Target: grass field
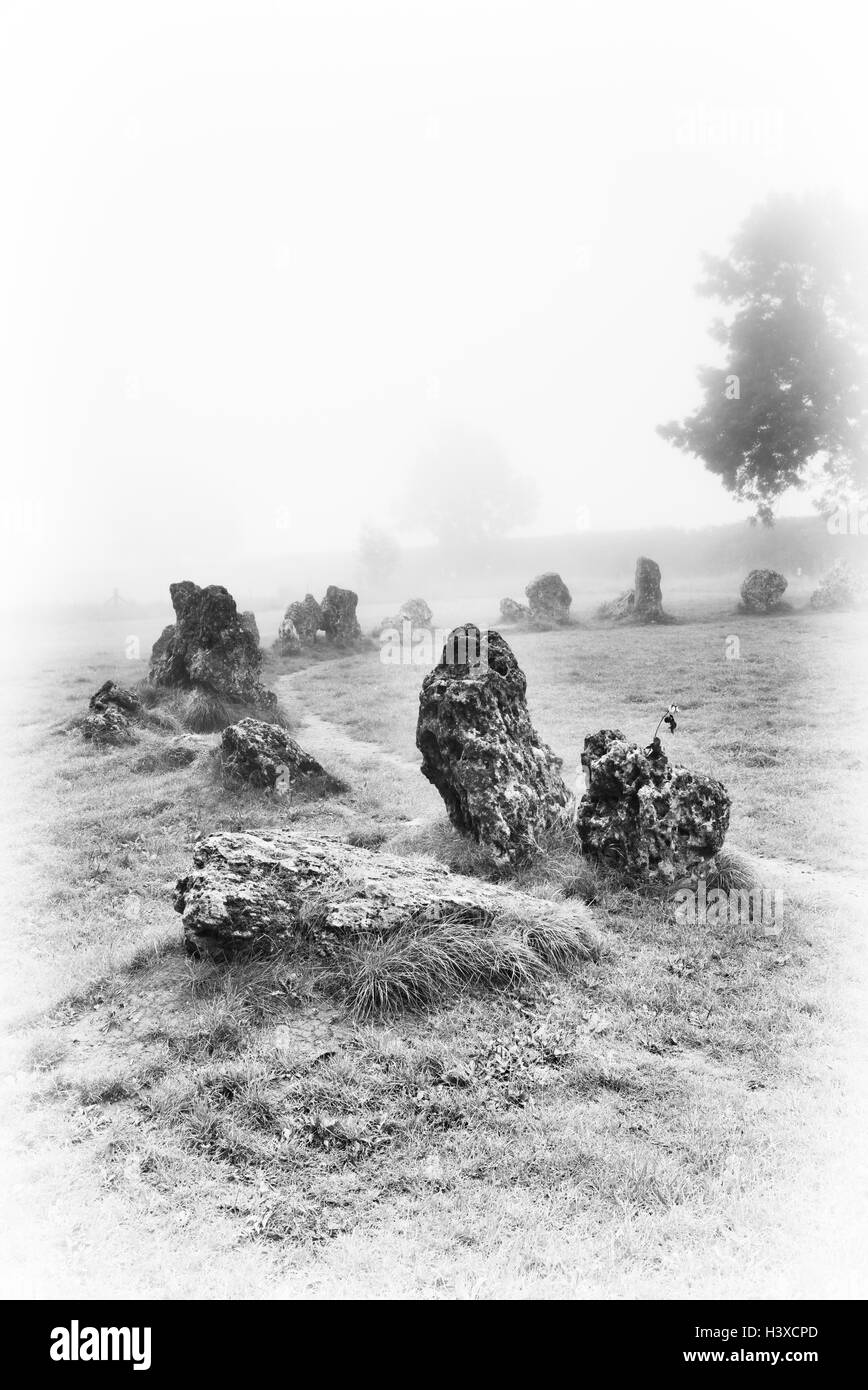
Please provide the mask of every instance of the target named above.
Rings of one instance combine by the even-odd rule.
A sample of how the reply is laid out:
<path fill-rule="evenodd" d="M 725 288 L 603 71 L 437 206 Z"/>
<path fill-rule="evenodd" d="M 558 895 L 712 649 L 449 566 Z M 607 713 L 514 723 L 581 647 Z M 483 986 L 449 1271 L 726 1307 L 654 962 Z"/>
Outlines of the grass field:
<path fill-rule="evenodd" d="M 185 958 L 170 894 L 203 833 L 288 823 L 441 859 L 466 872 L 494 873 L 489 860 L 450 831 L 439 797 L 419 773 L 413 734 L 423 666 L 383 666 L 376 650 L 308 665 L 266 659 L 266 682 L 278 690 L 300 742 L 351 788 L 339 797 L 287 804 L 224 786 L 211 755 L 218 736 L 201 734 L 198 760 L 182 769 L 162 765 L 163 735 L 149 729 L 135 747 L 100 753 L 63 728 L 105 678 L 140 679 L 147 662 L 124 660 L 123 634 L 107 625 L 31 637 L 31 659 L 8 684 L 5 709 L 7 902 L 3 951 L 8 1058 L 4 1071 L 5 1199 L 9 1208 L 6 1277 L 12 1295 L 480 1297 L 864 1296 L 865 1195 L 863 1025 L 866 717 L 865 616 L 804 614 L 748 619 L 732 613 L 725 596 L 667 593 L 667 606 L 690 619 L 665 629 L 620 629 L 586 620 L 562 632 L 509 636 L 527 678 L 531 716 L 572 777 L 585 734 L 605 725 L 645 743 L 670 700 L 681 705 L 678 733 L 666 745 L 677 760 L 720 776 L 734 799 L 729 842 L 755 857 L 762 884 L 784 890 L 783 931 L 679 925 L 671 907 L 585 875 L 605 954 L 522 990 L 465 993 L 437 1012 L 359 1026 L 325 990 L 301 947 L 276 961 L 218 967 Z M 520 872 L 519 885 L 545 897 L 573 890 L 545 862 Z M 496 604 L 434 605 L 437 623 L 492 620 Z"/>

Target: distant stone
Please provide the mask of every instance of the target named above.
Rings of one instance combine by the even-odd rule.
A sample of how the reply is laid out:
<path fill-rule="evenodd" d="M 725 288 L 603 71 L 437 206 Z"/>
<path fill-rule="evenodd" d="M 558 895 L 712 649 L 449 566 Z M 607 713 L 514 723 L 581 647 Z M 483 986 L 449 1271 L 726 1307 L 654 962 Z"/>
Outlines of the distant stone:
<path fill-rule="evenodd" d="M 401 631 L 403 623 L 407 621 L 415 628 L 428 628 L 432 624 L 433 618 L 432 610 L 426 601 L 420 598 L 412 598 L 405 601 L 395 614 L 382 620 L 376 627 L 373 635 L 378 636 L 390 629 Z"/>
<path fill-rule="evenodd" d="M 272 791 L 279 796 L 287 795 L 296 783 L 315 778 L 328 779 L 328 775 L 318 761 L 304 751 L 281 727 L 252 718 L 246 718 L 224 729 L 221 739 L 221 759 L 224 770 L 231 776 L 255 786 Z"/>
<path fill-rule="evenodd" d="M 864 601 L 865 591 L 865 580 L 844 561 L 837 561 L 821 580 L 817 589 L 811 594 L 810 603 L 815 610 L 845 610 L 858 606 Z"/>
<path fill-rule="evenodd" d="M 527 621 L 530 616 L 530 608 L 509 597 L 505 597 L 500 602 L 500 613 L 501 621 L 508 624 L 513 624 Z"/>
<path fill-rule="evenodd" d="M 251 610 L 245 610 L 241 615 L 241 623 L 254 639 L 258 646 L 260 643 L 260 635 L 255 615 Z"/>
<path fill-rule="evenodd" d="M 288 615 L 284 615 L 279 627 L 277 639 L 274 646 L 282 655 L 289 656 L 299 655 L 302 650 L 302 645 L 298 631 L 294 622 Z"/>
<path fill-rule="evenodd" d="M 577 807 L 577 829 L 583 853 L 602 860 L 629 882 L 659 882 L 670 884 L 695 876 L 721 849 L 729 826 L 730 798 L 720 781 L 671 764 L 662 749 L 655 755 L 628 740 L 619 730 L 602 730 L 586 737 L 581 758 L 587 788 Z"/>
<path fill-rule="evenodd" d="M 300 648 L 316 644 L 318 632 L 324 628 L 323 615 L 320 605 L 312 594 L 308 593 L 302 602 L 293 602 L 287 607 L 281 628 L 285 626 L 291 643 L 291 629 L 294 629 Z"/>
<path fill-rule="evenodd" d="M 570 620 L 571 593 L 558 573 L 548 572 L 538 576 L 527 585 L 525 592 L 529 602 L 530 612 L 530 621 L 533 626 L 541 628 L 568 624 Z"/>
<path fill-rule="evenodd" d="M 421 771 L 442 795 L 452 823 L 462 832 L 518 863 L 537 847 L 538 837 L 559 819 L 569 796 L 561 775 L 561 761 L 536 734 L 526 704 L 526 679 L 505 639 L 495 630 L 484 635 L 471 623 L 453 631 L 444 648 L 440 663 L 426 676 L 421 690 L 416 742 L 423 759 Z"/>
<path fill-rule="evenodd" d="M 356 611 L 358 596 L 354 591 L 330 585 L 321 604 L 322 618 L 322 626 L 328 639 L 338 645 L 345 645 L 353 642 L 361 636 L 361 629 L 356 617 Z"/>
<path fill-rule="evenodd" d="M 333 957 L 341 946 L 372 935 L 375 939 L 419 926 L 435 931 L 439 924 L 462 923 L 485 933 L 501 914 L 511 922 L 527 921 L 557 927 L 574 938 L 578 956 L 596 960 L 602 944 L 587 907 L 579 902 L 558 903 L 450 872 L 445 865 L 379 852 L 328 836 L 315 837 L 285 830 L 213 834 L 195 845 L 192 871 L 177 882 L 173 906 L 181 915 L 188 952 L 223 959 L 261 940 L 274 941 L 295 933 L 322 943 L 323 951 Z"/>
<path fill-rule="evenodd" d="M 202 588 L 189 580 L 169 586 L 177 622 L 164 631 L 152 650 L 149 678 L 154 685 L 204 690 L 240 703 L 264 707 L 276 705 L 276 696 L 262 685 L 260 677 L 262 656 L 258 641 L 238 613 L 233 596 L 221 585 L 212 585 Z"/>
<path fill-rule="evenodd" d="M 645 557 L 638 557 L 636 564 L 634 583 L 634 599 L 632 615 L 638 623 L 668 623 L 674 620 L 664 612 L 662 604 L 661 573 L 659 565 L 654 561 Z"/>
<path fill-rule="evenodd" d="M 770 569 L 754 569 L 747 576 L 741 585 L 741 599 L 743 608 L 748 612 L 759 613 L 768 613 L 779 607 L 788 583 L 787 579 L 780 573 Z"/>
<path fill-rule="evenodd" d="M 137 743 L 137 739 L 128 716 L 121 707 L 113 703 L 108 703 L 102 708 L 90 711 L 85 717 L 81 726 L 83 740 L 102 746 L 118 746 Z"/>

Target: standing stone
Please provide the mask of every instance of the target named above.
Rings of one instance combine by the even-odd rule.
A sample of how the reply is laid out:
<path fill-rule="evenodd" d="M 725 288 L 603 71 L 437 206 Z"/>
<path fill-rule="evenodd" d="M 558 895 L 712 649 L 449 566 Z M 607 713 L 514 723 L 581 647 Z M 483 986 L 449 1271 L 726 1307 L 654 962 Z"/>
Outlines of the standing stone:
<path fill-rule="evenodd" d="M 558 573 L 548 572 L 538 576 L 528 584 L 525 591 L 530 607 L 530 621 L 533 626 L 541 628 L 568 624 L 570 619 L 571 593 Z"/>
<path fill-rule="evenodd" d="M 356 611 L 358 596 L 354 591 L 330 585 L 321 604 L 322 616 L 322 625 L 329 639 L 339 645 L 350 643 L 361 637 L 361 629 L 356 617 Z"/>
<path fill-rule="evenodd" d="M 320 605 L 312 594 L 308 593 L 302 602 L 293 602 L 287 607 L 283 622 L 292 626 L 301 647 L 314 645 L 319 631 L 324 627 L 323 615 Z"/>
<path fill-rule="evenodd" d="M 512 598 L 506 597 L 500 601 L 500 616 L 502 622 L 512 624 L 527 620 L 530 615 L 530 609 Z"/>
<path fill-rule="evenodd" d="M 730 799 L 721 782 L 671 764 L 662 749 L 655 754 L 629 741 L 619 730 L 602 730 L 586 737 L 581 760 L 587 787 L 577 809 L 577 829 L 583 853 L 604 861 L 629 882 L 661 882 L 669 884 L 696 875 L 721 848 L 729 825 Z"/>
<path fill-rule="evenodd" d="M 282 655 L 291 656 L 300 654 L 302 650 L 302 645 L 296 625 L 287 613 L 282 620 L 279 627 L 277 639 L 274 646 Z"/>
<path fill-rule="evenodd" d="M 260 635 L 255 615 L 252 610 L 245 610 L 241 615 L 241 621 L 243 625 L 253 638 L 258 646 L 260 645 Z"/>
<path fill-rule="evenodd" d="M 821 580 L 820 584 L 810 597 L 810 603 L 813 608 L 820 610 L 848 609 L 858 605 L 862 600 L 864 592 L 864 582 L 845 561 L 837 561 Z"/>
<path fill-rule="evenodd" d="M 569 797 L 560 772 L 561 760 L 541 741 L 532 725 L 526 703 L 526 679 L 505 639 L 495 630 L 483 635 L 469 623 L 451 633 L 438 666 L 426 676 L 421 690 L 416 742 L 423 758 L 421 772 L 439 790 L 455 828 L 518 863 L 535 849 L 539 835 L 558 820 Z"/>
<path fill-rule="evenodd" d="M 427 628 L 432 624 L 433 616 L 431 608 L 425 600 L 420 598 L 411 598 L 406 601 L 395 614 L 380 621 L 374 630 L 373 635 L 377 637 L 388 630 L 396 630 L 401 631 L 403 622 L 408 620 L 413 628 Z"/>
<path fill-rule="evenodd" d="M 741 585 L 741 597 L 743 609 L 749 612 L 760 613 L 770 612 L 777 608 L 787 587 L 788 581 L 781 573 L 768 569 L 754 569 L 747 576 Z"/>
<path fill-rule="evenodd" d="M 633 617 L 639 623 L 651 623 L 672 622 L 671 617 L 665 613 L 662 606 L 661 573 L 659 565 L 646 557 L 638 557 L 636 564 L 634 587 Z"/>
<path fill-rule="evenodd" d="M 201 588 L 189 580 L 169 586 L 177 622 L 164 631 L 152 650 L 149 678 L 154 685 L 201 689 L 241 703 L 262 706 L 276 705 L 276 696 L 262 685 L 260 675 L 262 657 L 258 642 L 238 613 L 234 599 L 224 586 L 212 585 Z"/>

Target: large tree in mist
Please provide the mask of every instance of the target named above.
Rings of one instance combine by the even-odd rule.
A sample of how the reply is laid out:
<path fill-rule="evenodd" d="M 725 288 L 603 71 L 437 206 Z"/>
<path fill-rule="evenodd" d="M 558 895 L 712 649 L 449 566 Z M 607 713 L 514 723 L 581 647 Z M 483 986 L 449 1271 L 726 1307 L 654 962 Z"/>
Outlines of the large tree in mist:
<path fill-rule="evenodd" d="M 441 430 L 408 475 L 400 508 L 402 519 L 415 529 L 430 531 L 443 547 L 454 551 L 482 547 L 532 519 L 538 507 L 538 491 L 533 480 L 516 474 L 500 445 L 486 434 L 461 426 L 453 426 Z"/>
<path fill-rule="evenodd" d="M 771 525 L 776 500 L 789 487 L 808 487 L 818 506 L 829 507 L 842 498 L 864 495 L 868 484 L 868 419 L 865 228 L 837 199 L 813 196 L 773 196 L 752 211 L 736 235 L 727 257 L 704 256 L 704 277 L 697 292 L 721 301 L 730 313 L 712 324 L 712 336 L 725 347 L 725 366 L 701 368 L 702 404 L 688 419 L 659 426 L 659 433 L 679 448 L 700 458 L 734 496 L 754 505 L 755 517 Z"/>

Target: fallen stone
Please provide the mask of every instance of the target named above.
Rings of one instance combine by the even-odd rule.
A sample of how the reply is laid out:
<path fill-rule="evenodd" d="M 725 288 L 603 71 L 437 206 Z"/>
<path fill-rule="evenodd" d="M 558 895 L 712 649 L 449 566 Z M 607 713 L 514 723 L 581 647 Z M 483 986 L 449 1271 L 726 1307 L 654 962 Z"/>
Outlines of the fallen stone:
<path fill-rule="evenodd" d="M 231 776 L 255 786 L 269 790 L 281 797 L 287 795 L 296 784 L 316 778 L 333 781 L 318 761 L 304 751 L 281 727 L 252 718 L 246 718 L 224 729 L 221 738 L 221 760 L 225 771 Z"/>
<path fill-rule="evenodd" d="M 498 917 L 507 913 L 510 919 L 559 924 L 575 934 L 589 959 L 599 956 L 600 941 L 587 908 L 578 902 L 556 903 L 452 873 L 442 864 L 370 850 L 331 836 L 312 837 L 286 829 L 256 832 L 213 834 L 195 845 L 192 872 L 178 881 L 173 904 L 182 917 L 185 942 L 190 953 L 228 956 L 259 941 L 277 941 L 293 932 L 317 939 L 333 950 L 341 941 L 369 934 L 384 935 L 419 925 L 459 922 L 485 929 Z"/>
<path fill-rule="evenodd" d="M 329 640 L 339 645 L 351 643 L 361 637 L 361 629 L 356 617 L 356 611 L 358 596 L 354 591 L 330 585 L 321 604 L 322 626 Z"/>
<path fill-rule="evenodd" d="M 276 696 L 262 685 L 260 677 L 262 657 L 258 641 L 238 613 L 233 596 L 221 585 L 212 585 L 202 588 L 189 580 L 169 586 L 177 623 L 163 631 L 152 651 L 149 677 L 153 685 L 205 690 L 236 702 L 265 708 L 277 704 Z"/>
<path fill-rule="evenodd" d="M 670 884 L 692 877 L 721 850 L 729 825 L 730 799 L 721 782 L 670 763 L 661 747 L 655 755 L 628 740 L 619 730 L 602 730 L 585 738 L 581 762 L 587 786 L 578 806 L 576 824 L 583 853 L 605 862 L 629 882 L 659 882 Z"/>
<path fill-rule="evenodd" d="M 779 607 L 788 583 L 787 579 L 780 573 L 770 569 L 753 569 L 747 576 L 741 586 L 741 603 L 746 611 L 756 613 L 768 613 Z"/>
<path fill-rule="evenodd" d="M 536 734 L 526 704 L 526 679 L 505 639 L 495 630 L 484 635 L 470 623 L 450 634 L 439 664 L 426 676 L 421 689 L 416 741 L 423 758 L 421 772 L 439 790 L 455 828 L 517 862 L 529 856 L 538 845 L 538 837 L 560 818 L 569 796 L 560 772 L 562 762 Z"/>
<path fill-rule="evenodd" d="M 571 593 L 558 573 L 548 572 L 538 576 L 527 585 L 525 592 L 529 602 L 531 625 L 541 628 L 568 624 L 570 619 Z"/>

